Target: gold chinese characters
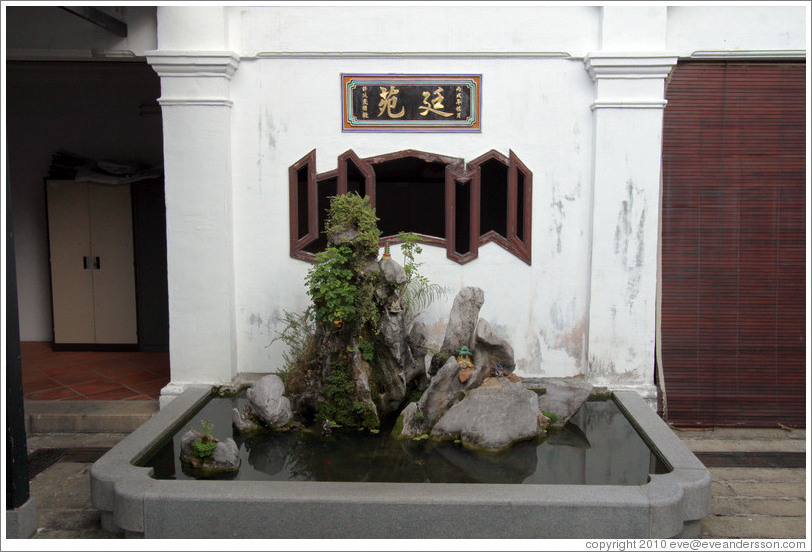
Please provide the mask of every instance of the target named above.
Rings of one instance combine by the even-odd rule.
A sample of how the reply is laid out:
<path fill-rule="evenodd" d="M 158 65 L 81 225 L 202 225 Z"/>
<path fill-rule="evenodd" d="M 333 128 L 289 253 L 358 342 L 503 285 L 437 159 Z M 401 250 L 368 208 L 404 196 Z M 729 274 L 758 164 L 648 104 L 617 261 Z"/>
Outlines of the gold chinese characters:
<path fill-rule="evenodd" d="M 453 115 L 454 114 L 440 110 L 444 108 L 443 101 L 444 99 L 442 87 L 439 87 L 434 90 L 432 99 L 430 104 L 429 100 L 431 93 L 427 91 L 422 91 L 423 99 L 423 105 L 418 110 L 421 116 L 426 116 L 430 112 L 446 117 Z"/>
<path fill-rule="evenodd" d="M 399 90 L 394 87 L 395 86 L 390 85 L 388 90 L 384 87 L 379 87 L 381 91 L 380 97 L 382 98 L 378 105 L 380 109 L 378 116 L 379 118 L 385 111 L 390 118 L 401 118 L 405 113 L 405 107 L 401 107 L 400 112 L 393 113 L 393 110 L 397 108 L 398 96 Z"/>

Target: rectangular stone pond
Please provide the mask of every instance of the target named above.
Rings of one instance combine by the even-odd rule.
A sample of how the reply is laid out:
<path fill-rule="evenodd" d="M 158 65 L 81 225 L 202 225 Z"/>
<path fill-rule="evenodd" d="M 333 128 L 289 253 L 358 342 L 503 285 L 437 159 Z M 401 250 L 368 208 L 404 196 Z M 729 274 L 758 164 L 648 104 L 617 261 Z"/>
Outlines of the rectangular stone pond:
<path fill-rule="evenodd" d="M 213 399 L 209 386 L 186 390 L 94 464 L 91 470 L 92 505 L 101 510 L 104 528 L 134 537 L 163 538 L 579 538 L 686 537 L 699 535 L 700 520 L 710 512 L 710 473 L 635 392 L 614 392 L 609 400 L 587 402 L 564 430 L 553 432 L 544 443 L 518 443 L 505 453 L 477 455 L 451 443 L 389 441 L 385 434 L 336 435 L 324 442 L 303 435 L 279 434 L 263 439 L 235 439 L 239 443 L 243 466 L 233 480 L 195 480 L 183 474 L 178 459 L 177 435 L 191 427 L 198 430 L 203 417 L 213 422 L 215 437 L 231 437 L 230 410 L 240 399 Z"/>

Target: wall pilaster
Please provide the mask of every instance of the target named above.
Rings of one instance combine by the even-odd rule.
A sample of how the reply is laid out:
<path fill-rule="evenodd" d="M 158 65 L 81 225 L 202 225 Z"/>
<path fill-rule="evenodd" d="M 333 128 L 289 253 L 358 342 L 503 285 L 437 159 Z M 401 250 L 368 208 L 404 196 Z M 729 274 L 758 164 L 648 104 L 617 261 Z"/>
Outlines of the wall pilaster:
<path fill-rule="evenodd" d="M 161 78 L 161 104 L 163 120 L 166 202 L 171 382 L 162 392 L 163 403 L 192 383 L 229 383 L 237 370 L 234 253 L 231 154 L 231 116 L 230 81 L 239 64 L 238 55 L 228 51 L 176 51 L 156 50 L 148 53 L 148 61 Z"/>
<path fill-rule="evenodd" d="M 595 154 L 593 172 L 590 285 L 587 379 L 596 385 L 604 385 L 614 389 L 634 389 L 650 400 L 654 398 L 655 343 L 659 224 L 661 151 L 665 80 L 677 61 L 677 56 L 661 50 L 643 51 L 610 51 L 602 50 L 585 56 L 585 67 L 595 85 L 595 100 L 591 106 L 594 122 Z M 632 30 L 627 27 L 631 19 L 640 25 L 648 21 L 653 27 L 640 46 L 659 46 L 664 43 L 664 16 L 657 10 L 630 8 L 629 18 L 624 18 L 620 8 L 613 8 L 611 13 L 604 13 L 603 45 L 622 42 L 616 37 Z"/>

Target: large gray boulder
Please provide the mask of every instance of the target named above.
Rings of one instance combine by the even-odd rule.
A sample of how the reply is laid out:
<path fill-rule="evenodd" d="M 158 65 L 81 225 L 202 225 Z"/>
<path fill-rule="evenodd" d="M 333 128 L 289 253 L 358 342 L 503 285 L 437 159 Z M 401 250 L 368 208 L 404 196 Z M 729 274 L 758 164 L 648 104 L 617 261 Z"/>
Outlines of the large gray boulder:
<path fill-rule="evenodd" d="M 441 352 L 452 355 L 463 345 L 473 349 L 473 343 L 475 331 L 479 317 L 479 313 L 484 301 L 484 293 L 481 288 L 468 286 L 462 289 L 455 297 L 449 317 L 447 328 L 441 348 Z"/>
<path fill-rule="evenodd" d="M 403 318 L 400 313 L 392 313 L 385 309 L 381 313 L 379 324 L 379 333 L 374 336 L 376 373 L 375 380 L 378 384 L 378 393 L 373 399 L 376 405 L 380 416 L 385 416 L 396 411 L 402 405 L 407 393 L 407 384 L 420 375 L 425 371 L 420 362 L 413 356 Z"/>
<path fill-rule="evenodd" d="M 285 388 L 281 378 L 273 373 L 258 379 L 246 393 L 250 411 L 265 424 L 272 427 L 280 427 L 288 423 L 293 417 L 289 399 L 284 396 Z"/>
<path fill-rule="evenodd" d="M 557 419 L 551 426 L 556 427 L 562 427 L 576 413 L 592 392 L 593 386 L 582 380 L 551 380 L 545 384 L 545 393 L 538 397 L 539 410 L 543 412 L 550 412 L 556 415 Z"/>
<path fill-rule="evenodd" d="M 480 386 L 470 391 L 463 400 L 451 407 L 433 427 L 431 435 L 440 438 L 459 438 L 464 445 L 479 448 L 498 450 L 505 448 L 516 442 L 534 438 L 540 434 L 538 401 L 535 393 L 525 388 L 521 383 L 509 381 L 505 378 L 489 378 Z"/>
<path fill-rule="evenodd" d="M 401 435 L 405 437 L 412 436 L 418 436 L 428 431 L 452 405 L 459 401 L 468 387 L 467 383 L 460 382 L 458 376 L 460 369 L 455 357 L 451 356 L 435 375 L 417 403 L 412 403 L 403 411 L 403 430 Z"/>
<path fill-rule="evenodd" d="M 512 346 L 505 337 L 496 334 L 485 319 L 480 318 L 476 327 L 473 348 L 475 366 L 478 374 L 488 375 L 495 365 L 501 365 L 506 375 L 512 373 L 515 369 L 514 352 Z"/>
<path fill-rule="evenodd" d="M 399 428 L 397 424 L 393 436 L 397 438 L 416 437 L 422 435 L 427 429 L 423 421 L 423 415 L 420 413 L 417 402 L 411 402 L 403 410 L 399 418 Z"/>

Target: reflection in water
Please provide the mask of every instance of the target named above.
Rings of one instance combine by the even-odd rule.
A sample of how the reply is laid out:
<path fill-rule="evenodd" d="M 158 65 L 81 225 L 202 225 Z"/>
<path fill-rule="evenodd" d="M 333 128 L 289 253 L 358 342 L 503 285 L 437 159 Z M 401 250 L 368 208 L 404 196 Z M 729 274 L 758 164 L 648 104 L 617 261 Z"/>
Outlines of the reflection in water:
<path fill-rule="evenodd" d="M 475 481 L 481 483 L 521 483 L 536 471 L 538 460 L 536 452 L 538 445 L 534 441 L 519 442 L 506 450 L 498 453 L 488 452 L 472 452 L 460 447 L 444 447 L 438 452 L 447 460 L 462 472 Z"/>
<path fill-rule="evenodd" d="M 286 466 L 288 457 L 292 453 L 296 440 L 289 432 L 276 435 L 273 439 L 249 439 L 244 442 L 244 446 L 248 453 L 248 462 L 254 469 L 271 476 L 275 476 L 284 470 Z"/>
<path fill-rule="evenodd" d="M 571 421 L 568 421 L 562 429 L 550 432 L 546 443 L 551 446 L 567 446 L 585 449 L 591 448 L 591 444 L 581 428 Z"/>
<path fill-rule="evenodd" d="M 363 432 L 342 433 L 336 431 L 327 439 L 306 431 L 242 436 L 235 431 L 230 436 L 230 409 L 234 406 L 242 410 L 244 399 L 213 399 L 186 425 L 197 425 L 200 419 L 207 418 L 215 423 L 215 436 L 221 438 L 233 436 L 240 450 L 242 466 L 235 480 L 387 482 L 585 484 L 638 485 L 646 483 L 654 465 L 652 454 L 612 400 L 588 401 L 565 427 L 551 432 L 546 439 L 522 442 L 498 453 L 469 451 L 457 443 L 390 439 L 385 428 L 378 434 Z M 180 436 L 187 428 L 179 430 L 173 442 L 169 442 L 144 464 L 154 467 L 155 477 L 185 479 L 178 457 Z"/>

